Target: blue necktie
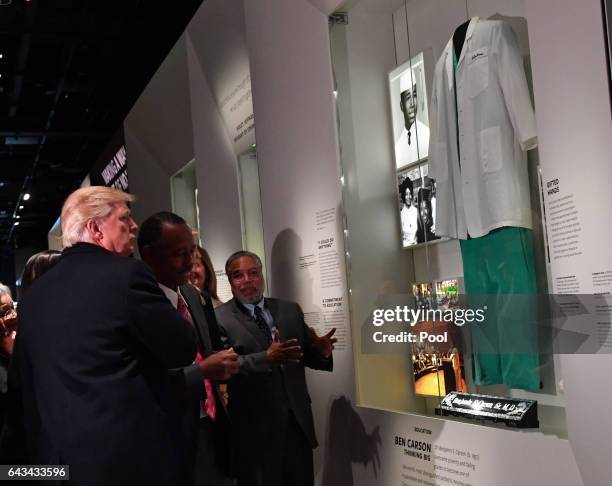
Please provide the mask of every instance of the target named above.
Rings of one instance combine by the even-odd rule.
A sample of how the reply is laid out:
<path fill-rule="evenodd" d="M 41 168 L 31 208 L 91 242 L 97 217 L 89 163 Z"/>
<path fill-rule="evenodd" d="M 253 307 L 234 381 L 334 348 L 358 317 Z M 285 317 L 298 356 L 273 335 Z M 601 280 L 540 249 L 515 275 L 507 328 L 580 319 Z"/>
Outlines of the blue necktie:
<path fill-rule="evenodd" d="M 263 314 L 263 310 L 259 306 L 255 306 L 254 311 L 254 319 L 257 325 L 266 338 L 268 346 L 272 343 L 272 334 L 270 329 L 265 319 Z"/>

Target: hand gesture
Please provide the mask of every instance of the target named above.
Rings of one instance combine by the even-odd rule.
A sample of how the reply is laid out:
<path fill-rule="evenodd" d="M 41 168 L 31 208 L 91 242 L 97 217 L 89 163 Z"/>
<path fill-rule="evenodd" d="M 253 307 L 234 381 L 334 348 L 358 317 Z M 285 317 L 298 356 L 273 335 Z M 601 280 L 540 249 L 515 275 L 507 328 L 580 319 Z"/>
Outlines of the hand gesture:
<path fill-rule="evenodd" d="M 281 343 L 277 332 L 276 334 L 275 332 L 273 341 L 266 352 L 268 363 L 271 365 L 295 364 L 299 363 L 303 355 L 301 348 L 298 344 L 298 339 L 290 339 Z"/>
<path fill-rule="evenodd" d="M 238 356 L 232 348 L 212 354 L 198 363 L 201 372 L 204 377 L 213 380 L 223 381 L 228 379 L 239 371 L 239 365 Z"/>
<path fill-rule="evenodd" d="M 15 310 L 11 309 L 6 312 L 5 316 L 0 319 L 0 329 L 3 335 L 8 335 L 15 331 L 17 326 L 17 314 Z"/>
<path fill-rule="evenodd" d="M 319 337 L 313 328 L 308 327 L 308 333 L 311 340 L 314 346 L 325 359 L 328 359 L 332 354 L 334 348 L 334 344 L 337 342 L 337 338 L 334 338 L 333 336 L 337 328 L 332 328 L 328 333 L 323 336 Z"/>

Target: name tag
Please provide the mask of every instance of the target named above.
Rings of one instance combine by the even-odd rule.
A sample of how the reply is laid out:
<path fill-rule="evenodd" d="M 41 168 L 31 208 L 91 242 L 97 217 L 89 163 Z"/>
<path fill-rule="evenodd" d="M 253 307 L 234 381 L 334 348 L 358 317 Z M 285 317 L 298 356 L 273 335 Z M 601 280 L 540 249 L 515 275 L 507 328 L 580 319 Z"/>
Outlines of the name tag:
<path fill-rule="evenodd" d="M 486 58 L 488 55 L 488 47 L 484 47 L 473 51 L 469 53 L 469 64 L 471 64 L 479 60 L 479 59 Z"/>

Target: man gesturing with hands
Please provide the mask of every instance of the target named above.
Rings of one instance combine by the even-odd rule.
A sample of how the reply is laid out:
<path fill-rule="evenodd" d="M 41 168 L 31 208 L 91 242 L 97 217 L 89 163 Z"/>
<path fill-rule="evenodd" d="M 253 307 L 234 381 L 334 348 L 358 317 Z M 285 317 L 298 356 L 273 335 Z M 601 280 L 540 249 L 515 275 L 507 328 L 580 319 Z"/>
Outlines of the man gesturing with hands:
<path fill-rule="evenodd" d="M 234 298 L 216 309 L 218 323 L 227 345 L 236 351 L 240 364 L 240 372 L 228 381 L 229 396 L 228 410 L 233 423 L 236 471 L 239 486 L 313 486 L 313 472 L 312 449 L 317 446 L 310 401 L 305 379 L 305 366 L 315 369 L 331 371 L 333 366 L 332 353 L 335 341 L 333 329 L 321 338 L 305 324 L 303 313 L 299 305 L 293 302 L 263 297 L 265 286 L 260 258 L 252 252 L 240 251 L 230 256 L 225 267 Z"/>

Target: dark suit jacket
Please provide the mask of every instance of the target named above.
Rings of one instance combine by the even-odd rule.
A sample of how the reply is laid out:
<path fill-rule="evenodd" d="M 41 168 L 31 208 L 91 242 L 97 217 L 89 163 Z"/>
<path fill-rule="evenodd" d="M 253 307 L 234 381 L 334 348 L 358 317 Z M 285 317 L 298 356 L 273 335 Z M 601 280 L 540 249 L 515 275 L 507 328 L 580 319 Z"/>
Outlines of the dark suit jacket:
<path fill-rule="evenodd" d="M 238 467 L 249 467 L 253 462 L 272 461 L 274 457 L 282 457 L 283 440 L 291 409 L 312 448 L 317 446 L 309 395 L 306 384 L 304 367 L 331 371 L 333 366 L 332 359 L 324 359 L 314 347 L 308 333 L 301 308 L 294 302 L 265 298 L 265 304 L 271 314 L 278 329 L 281 342 L 295 337 L 303 348 L 304 357 L 301 364 L 270 368 L 266 358 L 267 343 L 266 339 L 246 310 L 234 299 L 216 309 L 218 323 L 227 342 L 240 356 L 241 365 L 239 373 L 228 382 L 229 403 L 228 408 L 235 432 L 236 462 Z"/>
<path fill-rule="evenodd" d="M 180 405 L 183 412 L 183 426 L 188 439 L 190 459 L 195 464 L 196 449 L 203 446 L 198 443 L 198 436 L 201 402 L 206 396 L 203 380 L 198 364 L 194 364 L 181 370 L 179 376 L 174 378 L 181 382 L 182 391 L 177 391 L 180 398 Z M 231 425 L 227 410 L 219 392 L 218 383 L 212 382 L 216 405 L 216 417 L 213 430 L 214 436 L 215 450 L 207 452 L 215 455 L 217 467 L 226 475 L 230 475 L 230 455 Z M 196 331 L 199 351 L 203 357 L 207 357 L 214 352 L 221 350 L 213 347 L 210 336 L 210 327 L 217 326 L 216 320 L 209 322 L 206 311 L 198 291 L 190 285 L 181 286 L 180 291 L 186 302 Z M 211 316 L 214 318 L 214 311 Z"/>
<path fill-rule="evenodd" d="M 137 260 L 114 255 L 95 245 L 80 243 L 65 250 L 59 262 L 33 285 L 19 305 L 19 331 L 13 357 L 24 405 L 24 419 L 30 464 L 69 464 L 72 485 L 187 485 L 180 417 L 175 401 L 170 399 L 168 368 L 183 366 L 193 362 L 196 350 L 193 328 L 176 311 L 159 288 L 148 266 Z"/>

